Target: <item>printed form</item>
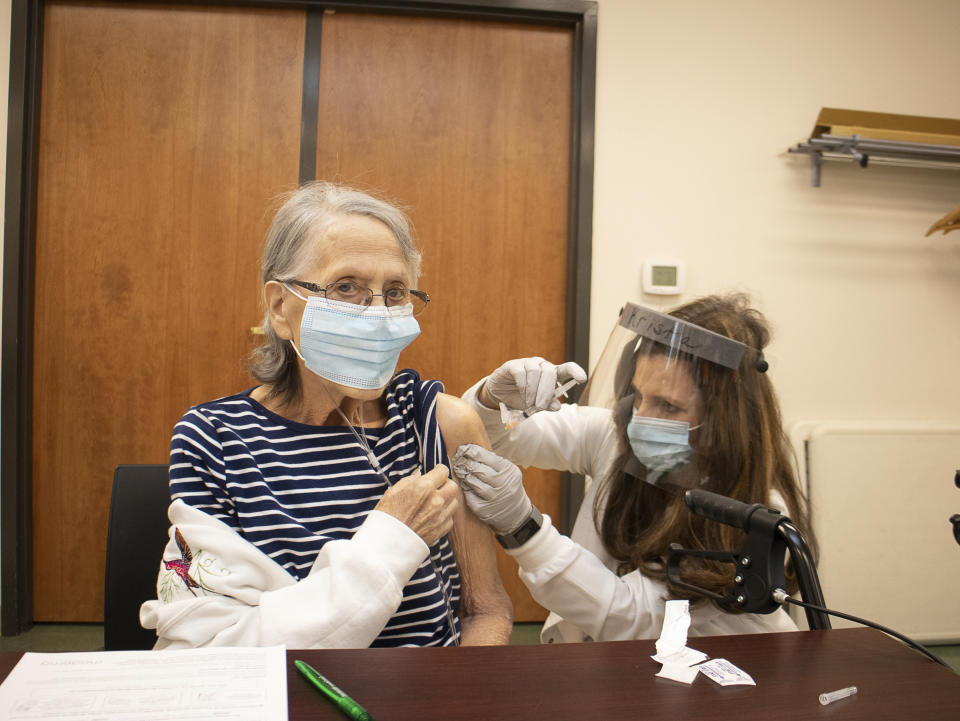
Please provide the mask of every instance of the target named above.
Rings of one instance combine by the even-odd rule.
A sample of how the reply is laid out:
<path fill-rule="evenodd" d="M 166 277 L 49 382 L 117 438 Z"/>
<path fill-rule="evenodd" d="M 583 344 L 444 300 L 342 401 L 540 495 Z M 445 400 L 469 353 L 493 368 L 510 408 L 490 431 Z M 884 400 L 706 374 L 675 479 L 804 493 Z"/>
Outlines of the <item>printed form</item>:
<path fill-rule="evenodd" d="M 105 721 L 216 720 L 233 721 L 287 721 L 286 653 L 283 647 L 227 648 L 156 651 L 57 653 L 26 653 L 0 686 L 0 718 L 10 721 Z"/>

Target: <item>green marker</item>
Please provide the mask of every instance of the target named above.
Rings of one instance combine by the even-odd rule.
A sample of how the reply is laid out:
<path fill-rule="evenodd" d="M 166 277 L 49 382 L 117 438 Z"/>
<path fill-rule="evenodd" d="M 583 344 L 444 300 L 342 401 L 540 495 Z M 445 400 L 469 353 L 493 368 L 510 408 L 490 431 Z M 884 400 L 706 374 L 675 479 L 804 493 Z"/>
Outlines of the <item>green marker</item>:
<path fill-rule="evenodd" d="M 373 717 L 362 707 L 334 684 L 308 664 L 299 660 L 294 660 L 295 665 L 298 671 L 307 679 L 344 714 L 355 721 L 374 721 Z"/>

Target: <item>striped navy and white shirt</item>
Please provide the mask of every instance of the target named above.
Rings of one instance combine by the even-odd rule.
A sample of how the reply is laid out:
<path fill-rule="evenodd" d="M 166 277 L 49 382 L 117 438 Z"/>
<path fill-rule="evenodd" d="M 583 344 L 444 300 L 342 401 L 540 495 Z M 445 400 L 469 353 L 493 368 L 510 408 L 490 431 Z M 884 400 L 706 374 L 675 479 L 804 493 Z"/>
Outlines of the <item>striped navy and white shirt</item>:
<path fill-rule="evenodd" d="M 329 540 L 350 539 L 386 491 L 388 484 L 372 467 L 365 450 L 347 426 L 315 426 L 296 423 L 274 413 L 249 397 L 252 389 L 191 408 L 175 426 L 171 445 L 170 494 L 224 522 L 299 580 L 307 576 L 321 548 Z M 419 469 L 424 473 L 446 459 L 446 453 L 436 420 L 436 399 L 443 386 L 439 381 L 421 381 L 415 370 L 397 372 L 384 393 L 388 419 L 383 427 L 361 429 L 390 485 Z M 447 604 L 434 569 L 438 569 L 455 613 L 461 595 L 460 573 L 446 537 L 430 549 L 430 558 L 424 562 L 404 588 L 402 604 L 373 643 L 372 647 L 450 645 L 454 642 L 448 623 Z M 454 612 L 458 635 L 461 622 Z"/>

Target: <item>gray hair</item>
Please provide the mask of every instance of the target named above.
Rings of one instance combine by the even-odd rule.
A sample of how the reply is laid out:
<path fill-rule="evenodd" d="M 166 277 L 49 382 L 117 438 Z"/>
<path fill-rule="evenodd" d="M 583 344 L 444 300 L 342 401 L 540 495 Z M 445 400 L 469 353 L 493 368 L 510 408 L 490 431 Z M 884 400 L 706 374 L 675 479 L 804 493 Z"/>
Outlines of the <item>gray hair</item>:
<path fill-rule="evenodd" d="M 392 232 L 414 280 L 419 278 L 421 267 L 421 254 L 414 242 L 409 220 L 399 208 L 363 192 L 328 182 L 315 180 L 284 196 L 284 202 L 274 217 L 266 237 L 262 260 L 262 282 L 294 279 L 309 266 L 317 251 L 317 242 L 333 221 L 349 216 L 365 216 L 381 222 Z M 255 379 L 272 387 L 271 397 L 282 397 L 285 402 L 294 401 L 300 392 L 299 368 L 296 354 L 291 345 L 276 334 L 267 308 L 263 321 L 264 342 L 251 353 L 250 371 Z"/>

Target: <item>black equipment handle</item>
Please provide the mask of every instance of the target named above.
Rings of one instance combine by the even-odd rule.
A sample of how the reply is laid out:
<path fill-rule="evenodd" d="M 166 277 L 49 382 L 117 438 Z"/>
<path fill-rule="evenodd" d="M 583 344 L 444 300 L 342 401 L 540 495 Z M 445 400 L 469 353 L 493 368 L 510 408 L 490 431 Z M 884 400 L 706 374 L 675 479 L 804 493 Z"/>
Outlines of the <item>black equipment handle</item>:
<path fill-rule="evenodd" d="M 764 507 L 760 504 L 748 504 L 725 496 L 701 489 L 690 489 L 685 494 L 685 503 L 691 511 L 698 515 L 745 531 L 749 529 L 750 518 L 756 510 Z"/>
<path fill-rule="evenodd" d="M 761 504 L 749 504 L 701 489 L 692 489 L 685 492 L 685 502 L 692 512 L 712 520 L 743 530 L 747 535 L 743 548 L 737 553 L 688 550 L 672 543 L 667 560 L 667 576 L 673 585 L 708 597 L 729 608 L 756 613 L 771 613 L 781 606 L 773 597 L 773 591 L 785 587 L 784 570 L 785 552 L 789 550 L 797 575 L 802 598 L 810 604 L 825 605 L 814 562 L 807 545 L 799 531 L 789 518 Z M 734 583 L 723 596 L 688 583 L 681 579 L 680 561 L 683 556 L 697 557 L 732 564 L 736 569 Z M 805 608 L 810 629 L 831 629 L 827 614 L 817 609 Z"/>

